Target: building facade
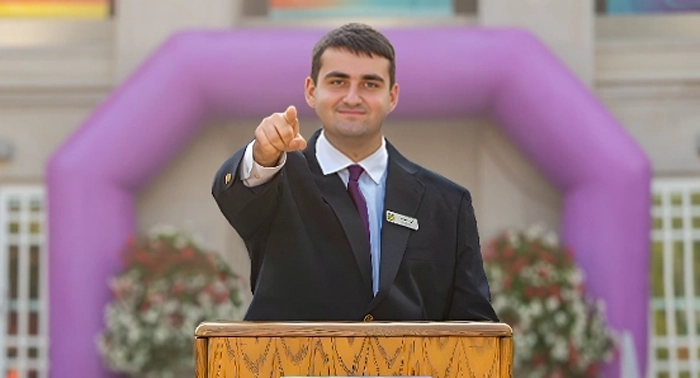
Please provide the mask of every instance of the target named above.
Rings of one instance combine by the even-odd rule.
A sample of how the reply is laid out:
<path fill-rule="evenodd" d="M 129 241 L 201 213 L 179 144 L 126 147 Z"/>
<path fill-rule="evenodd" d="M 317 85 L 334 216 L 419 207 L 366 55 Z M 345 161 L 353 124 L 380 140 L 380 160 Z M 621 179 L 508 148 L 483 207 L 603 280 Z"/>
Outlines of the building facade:
<path fill-rule="evenodd" d="M 451 17 L 395 18 L 390 14 L 362 19 L 379 27 L 427 27 L 440 24 L 527 28 L 540 38 L 599 98 L 647 153 L 653 166 L 655 203 L 649 205 L 655 221 L 651 239 L 653 280 L 649 376 L 680 376 L 684 372 L 699 373 L 696 295 L 700 290 L 694 267 L 700 259 L 700 202 L 698 198 L 700 178 L 700 107 L 700 14 L 691 10 L 660 13 L 664 7 L 648 5 L 654 12 L 630 14 L 634 7 L 579 0 L 531 1 L 490 0 L 486 1 L 455 1 Z M 0 223 L 1 267 L 9 273 L 0 285 L 5 294 L 0 305 L 8 335 L 0 343 L 8 352 L 1 364 L 23 377 L 46 376 L 48 371 L 47 292 L 46 199 L 45 195 L 46 163 L 54 151 L 64 144 L 114 88 L 118 87 L 172 33 L 187 28 L 212 28 L 331 27 L 347 20 L 341 17 L 307 20 L 272 15 L 275 2 L 208 0 L 194 2 L 182 0 L 117 0 L 103 16 L 88 19 L 0 17 Z M 386 135 L 406 156 L 468 187 L 472 192 L 482 239 L 486 240 L 507 227 L 523 228 L 538 223 L 557 231 L 560 223 L 561 195 L 492 121 L 481 119 L 438 119 L 408 122 L 387 121 Z M 138 229 L 143 231 L 166 222 L 198 233 L 210 248 L 223 254 L 238 273 L 247 277 L 249 264 L 241 240 L 226 223 L 213 202 L 209 188 L 214 171 L 234 151 L 249 139 L 259 120 L 251 119 L 209 125 L 185 150 L 140 193 L 137 206 Z M 306 136 L 319 126 L 313 119 L 301 120 L 302 131 Z M 443 161 L 461 161 L 457 166 Z"/>

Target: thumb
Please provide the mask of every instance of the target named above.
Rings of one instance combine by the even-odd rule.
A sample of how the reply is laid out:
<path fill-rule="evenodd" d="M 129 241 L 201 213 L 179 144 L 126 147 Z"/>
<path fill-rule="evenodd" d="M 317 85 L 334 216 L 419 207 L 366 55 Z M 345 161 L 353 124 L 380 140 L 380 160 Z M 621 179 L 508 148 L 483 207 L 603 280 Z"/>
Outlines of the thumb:
<path fill-rule="evenodd" d="M 307 145 L 307 143 L 305 139 L 299 134 L 294 138 L 292 140 L 288 146 L 288 152 L 296 151 L 305 149 Z"/>

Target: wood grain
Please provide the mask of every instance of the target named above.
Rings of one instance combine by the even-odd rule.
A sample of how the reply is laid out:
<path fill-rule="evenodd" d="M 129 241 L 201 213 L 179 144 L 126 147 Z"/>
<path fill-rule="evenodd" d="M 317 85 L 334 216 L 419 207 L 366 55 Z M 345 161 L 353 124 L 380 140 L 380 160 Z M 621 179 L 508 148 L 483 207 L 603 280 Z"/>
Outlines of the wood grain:
<path fill-rule="evenodd" d="M 288 376 L 428 376 L 435 378 L 512 378 L 512 362 L 513 354 L 512 329 L 504 323 L 468 322 L 353 322 L 333 323 L 317 322 L 303 323 L 236 322 L 205 322 L 196 329 L 197 378 L 240 378 L 253 377 L 276 378 Z"/>
<path fill-rule="evenodd" d="M 514 345 L 512 337 L 501 338 L 501 370 L 505 372 L 505 376 L 512 377 L 513 374 L 512 369 L 512 365 L 514 357 Z"/>
<path fill-rule="evenodd" d="M 495 337 L 350 337 L 346 338 L 324 337 L 249 337 L 239 338 L 218 337 L 210 339 L 209 377 L 267 377 L 274 378 L 293 375 L 306 376 L 392 376 L 396 375 L 413 376 L 420 375 L 438 378 L 464 377 L 477 378 L 510 378 L 510 369 L 504 367 L 501 342 L 503 338 Z"/>
<path fill-rule="evenodd" d="M 202 338 L 196 337 L 194 343 L 195 341 L 195 378 L 207 378 L 208 376 L 207 367 L 208 369 L 208 338 Z"/>
<path fill-rule="evenodd" d="M 200 324 L 195 331 L 195 335 L 199 337 L 337 337 L 379 336 L 386 337 L 398 337 L 419 336 L 428 337 L 451 336 L 473 336 L 504 337 L 513 336 L 511 327 L 503 323 L 471 322 L 357 322 L 337 323 L 311 322 L 289 323 L 275 323 L 242 321 L 244 322 L 205 322 Z"/>

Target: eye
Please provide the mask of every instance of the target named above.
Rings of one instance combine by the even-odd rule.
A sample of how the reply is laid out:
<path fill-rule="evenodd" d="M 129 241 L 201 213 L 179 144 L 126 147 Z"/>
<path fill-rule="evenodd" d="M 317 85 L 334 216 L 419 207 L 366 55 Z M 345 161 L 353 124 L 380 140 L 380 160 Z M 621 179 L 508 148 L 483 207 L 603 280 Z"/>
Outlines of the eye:
<path fill-rule="evenodd" d="M 343 80 L 336 79 L 338 80 L 334 80 L 330 81 L 330 85 L 337 86 L 342 85 L 344 83 Z"/>
<path fill-rule="evenodd" d="M 377 88 L 380 86 L 377 83 L 373 82 L 366 82 L 365 85 L 366 87 L 371 88 Z"/>

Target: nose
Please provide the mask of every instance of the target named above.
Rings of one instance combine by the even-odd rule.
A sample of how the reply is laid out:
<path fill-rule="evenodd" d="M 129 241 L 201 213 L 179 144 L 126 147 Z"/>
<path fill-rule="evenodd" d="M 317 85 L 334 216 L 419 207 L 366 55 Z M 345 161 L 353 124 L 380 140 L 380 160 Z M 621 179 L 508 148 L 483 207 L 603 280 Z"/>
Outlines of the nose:
<path fill-rule="evenodd" d="M 350 86 L 350 87 L 344 97 L 343 100 L 347 105 L 353 106 L 358 105 L 362 102 L 357 86 Z"/>

